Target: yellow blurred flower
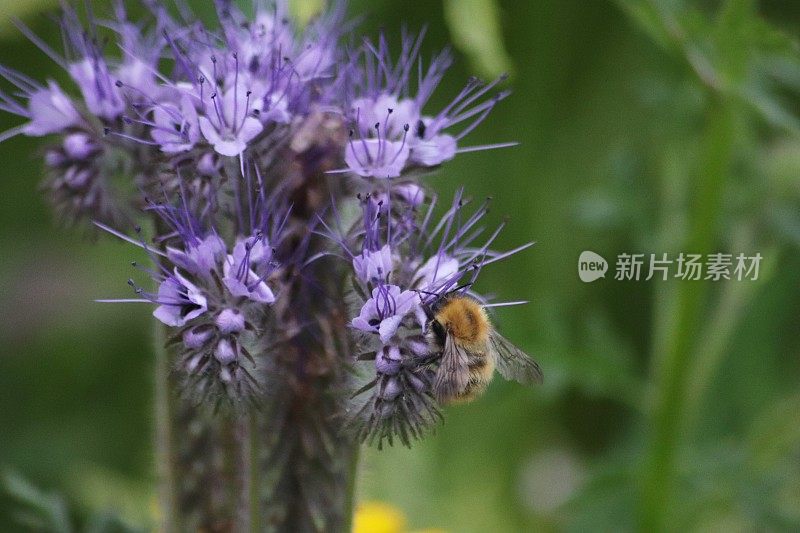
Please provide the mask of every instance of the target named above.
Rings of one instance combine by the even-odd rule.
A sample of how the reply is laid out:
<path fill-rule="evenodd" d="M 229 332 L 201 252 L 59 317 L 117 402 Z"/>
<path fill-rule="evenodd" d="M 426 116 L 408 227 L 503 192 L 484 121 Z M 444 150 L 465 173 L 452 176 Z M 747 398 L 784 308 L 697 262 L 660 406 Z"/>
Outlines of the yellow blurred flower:
<path fill-rule="evenodd" d="M 406 520 L 401 511 L 391 505 L 380 502 L 364 502 L 359 505 L 355 513 L 354 522 L 353 533 L 404 533 L 406 526 Z"/>
<path fill-rule="evenodd" d="M 407 521 L 405 515 L 398 509 L 390 504 L 374 501 L 367 501 L 358 505 L 354 518 L 353 527 L 353 533 L 447 533 L 443 530 L 430 528 L 412 532 L 407 529 Z"/>

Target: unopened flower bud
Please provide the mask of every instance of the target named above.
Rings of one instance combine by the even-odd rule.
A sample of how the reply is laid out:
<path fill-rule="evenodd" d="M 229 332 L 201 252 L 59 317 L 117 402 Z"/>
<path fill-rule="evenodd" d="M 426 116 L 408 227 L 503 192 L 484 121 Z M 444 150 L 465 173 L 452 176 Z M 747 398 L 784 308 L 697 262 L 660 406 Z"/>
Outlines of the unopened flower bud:
<path fill-rule="evenodd" d="M 92 156 L 98 149 L 97 144 L 87 135 L 83 133 L 75 133 L 69 135 L 64 139 L 63 146 L 65 154 L 71 159 L 75 161 L 80 161 L 85 160 Z"/>
<path fill-rule="evenodd" d="M 391 401 L 397 398 L 400 394 L 402 390 L 398 377 L 391 377 L 386 381 L 381 394 L 381 398 L 388 401 Z"/>
<path fill-rule="evenodd" d="M 185 331 L 183 334 L 183 342 L 185 347 L 189 349 L 198 349 L 204 346 L 212 336 L 212 332 L 209 328 L 196 327 Z"/>
<path fill-rule="evenodd" d="M 400 370 L 401 364 L 401 357 L 400 350 L 397 346 L 392 345 L 388 346 L 385 346 L 377 353 L 375 361 L 377 371 L 386 375 L 395 375 Z"/>
<path fill-rule="evenodd" d="M 216 346 L 214 353 L 215 358 L 223 365 L 226 365 L 233 362 L 237 359 L 237 353 L 232 343 L 229 339 L 221 339 Z"/>
<path fill-rule="evenodd" d="M 241 332 L 245 327 L 245 320 L 243 315 L 239 310 L 233 309 L 223 309 L 217 316 L 215 320 L 216 325 L 223 334 L 232 334 Z"/>

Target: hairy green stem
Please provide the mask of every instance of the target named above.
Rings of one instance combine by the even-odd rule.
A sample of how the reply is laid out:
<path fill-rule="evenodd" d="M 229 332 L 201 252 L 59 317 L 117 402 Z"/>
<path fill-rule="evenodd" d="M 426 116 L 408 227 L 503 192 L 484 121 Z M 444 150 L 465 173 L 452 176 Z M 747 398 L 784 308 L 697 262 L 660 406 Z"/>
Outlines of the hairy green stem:
<path fill-rule="evenodd" d="M 288 386 L 267 407 L 246 412 L 224 411 L 215 413 L 207 408 L 200 408 L 181 394 L 177 377 L 172 370 L 172 354 L 161 345 L 157 348 L 156 381 L 156 434 L 158 469 L 160 480 L 161 531 L 168 533 L 203 531 L 210 532 L 240 532 L 349 531 L 352 511 L 352 494 L 355 477 L 357 444 L 339 434 L 339 422 L 334 415 L 340 408 L 336 395 L 328 395 L 325 380 L 299 389 Z"/>
<path fill-rule="evenodd" d="M 684 282 L 672 283 L 673 298 L 666 297 L 656 305 L 673 305 L 674 314 L 657 311 L 657 315 L 670 322 L 664 326 L 663 345 L 655 347 L 653 378 L 655 385 L 653 402 L 650 413 L 649 435 L 642 481 L 642 496 L 640 502 L 640 526 L 643 531 L 664 531 L 668 529 L 667 519 L 673 500 L 677 454 L 685 432 L 684 419 L 687 402 L 687 387 L 691 362 L 699 325 L 705 321 L 703 314 L 709 290 L 709 282 Z M 685 245 L 685 251 L 693 253 L 709 253 L 715 244 L 721 215 L 724 187 L 729 167 L 734 137 L 734 113 L 732 104 L 719 94 L 713 92 L 711 105 L 708 115 L 701 162 L 689 209 L 690 233 Z"/>

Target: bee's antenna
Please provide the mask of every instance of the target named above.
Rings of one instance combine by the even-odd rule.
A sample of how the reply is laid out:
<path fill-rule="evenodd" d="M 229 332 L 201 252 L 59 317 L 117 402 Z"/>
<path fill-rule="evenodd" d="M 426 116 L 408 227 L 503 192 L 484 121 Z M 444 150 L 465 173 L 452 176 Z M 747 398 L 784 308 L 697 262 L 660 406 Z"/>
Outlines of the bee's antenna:
<path fill-rule="evenodd" d="M 470 287 L 475 283 L 473 282 L 469 282 L 455 288 L 447 292 L 447 294 L 449 294 L 457 292 L 463 290 L 461 289 L 466 289 Z"/>
<path fill-rule="evenodd" d="M 430 296 L 437 296 L 438 298 L 439 294 L 437 293 L 419 289 L 411 289 L 415 292 L 419 293 L 423 293 Z"/>

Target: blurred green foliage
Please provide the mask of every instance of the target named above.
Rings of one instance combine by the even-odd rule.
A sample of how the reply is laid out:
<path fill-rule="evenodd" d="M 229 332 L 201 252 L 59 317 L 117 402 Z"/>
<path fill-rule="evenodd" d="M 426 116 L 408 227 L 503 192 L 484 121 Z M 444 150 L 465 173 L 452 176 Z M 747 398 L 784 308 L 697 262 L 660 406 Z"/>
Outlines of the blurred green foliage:
<path fill-rule="evenodd" d="M 800 529 L 800 338 L 797 334 L 800 310 L 800 140 L 798 134 L 800 55 L 795 37 L 800 26 L 800 5 L 791 0 L 696 0 L 407 2 L 352 0 L 350 12 L 364 14 L 363 30 L 373 33 L 385 25 L 396 38 L 398 20 L 415 29 L 428 25 L 428 52 L 454 42 L 463 55 L 436 95 L 439 104 L 455 93 L 475 68 L 489 74 L 514 65 L 514 92 L 470 138 L 473 143 L 519 140 L 518 148 L 461 156 L 428 182 L 445 197 L 463 182 L 474 197 L 494 196 L 491 223 L 513 214 L 499 247 L 536 239 L 535 248 L 486 270 L 478 289 L 507 298 L 530 298 L 528 307 L 498 310 L 496 320 L 504 334 L 541 360 L 546 384 L 535 390 L 497 380 L 482 400 L 448 410 L 446 423 L 434 436 L 411 449 L 365 450 L 358 497 L 388 501 L 405 512 L 412 527 L 438 527 L 457 532 L 675 530 L 784 531 Z M 14 138 L 0 146 L 0 247 L 0 465 L 10 472 L 0 504 L 0 531 L 14 531 L 12 511 L 46 521 L 68 512 L 77 530 L 116 531 L 152 524 L 153 487 L 149 312 L 146 308 L 93 304 L 93 298 L 125 294 L 130 260 L 139 258 L 135 250 L 119 242 L 55 228 L 36 188 L 42 168 L 38 143 Z M 607 278 L 585 286 L 576 275 L 577 256 L 586 248 L 612 259 L 619 253 L 760 252 L 765 260 L 759 282 L 622 282 Z M 0 33 L 0 61 L 43 78 L 63 75 L 17 33 Z M 29 18 L 34 30 L 57 41 L 44 17 Z M 0 130 L 17 123 L 3 114 Z"/>

